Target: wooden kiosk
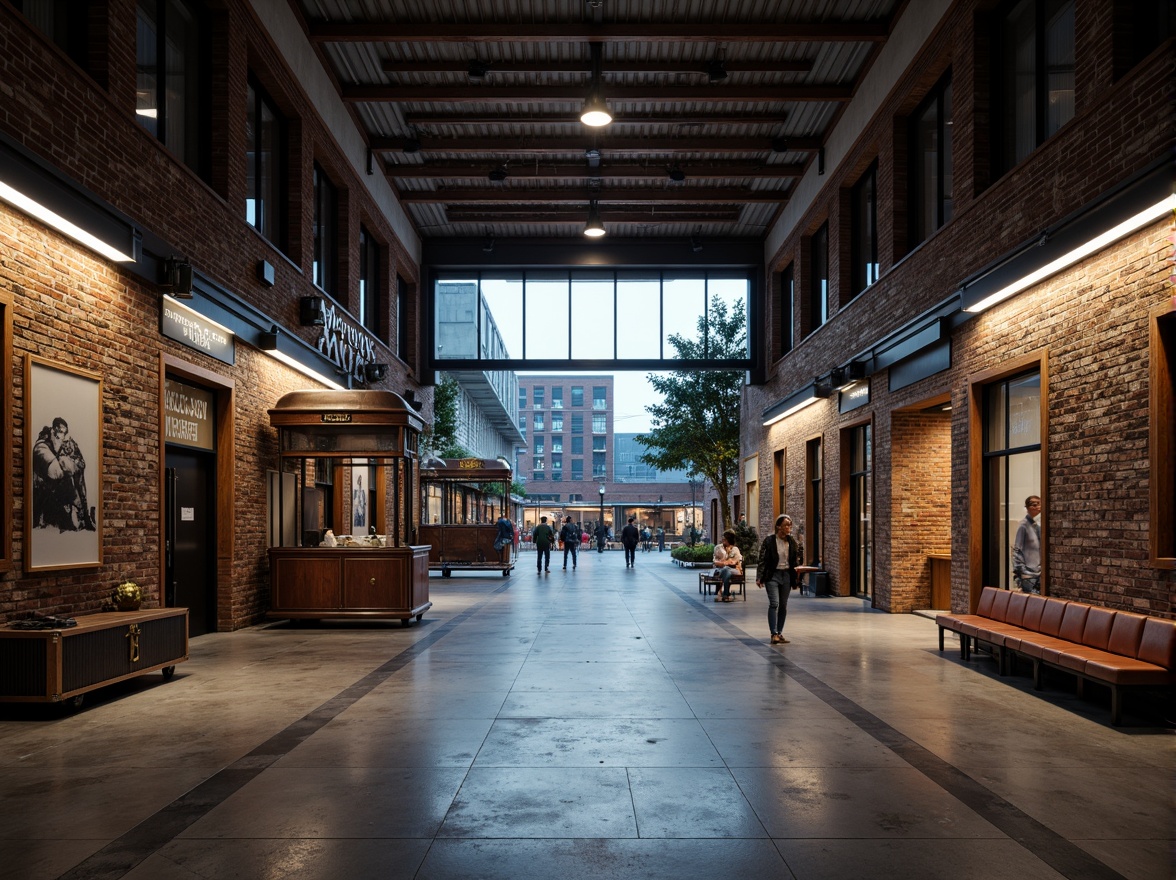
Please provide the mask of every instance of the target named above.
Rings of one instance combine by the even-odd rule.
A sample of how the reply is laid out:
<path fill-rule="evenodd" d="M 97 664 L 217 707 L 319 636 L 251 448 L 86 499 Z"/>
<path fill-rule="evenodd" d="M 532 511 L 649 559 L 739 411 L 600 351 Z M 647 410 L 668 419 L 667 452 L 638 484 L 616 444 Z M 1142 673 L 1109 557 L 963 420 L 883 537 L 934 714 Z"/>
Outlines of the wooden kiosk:
<path fill-rule="evenodd" d="M 271 545 L 269 551 L 271 591 L 269 617 L 280 619 L 319 619 L 328 618 L 399 619 L 406 627 L 414 617 L 419 621 L 431 604 L 428 597 L 428 546 L 417 545 L 419 498 L 418 439 L 424 423 L 402 398 L 391 392 L 375 390 L 308 390 L 288 393 L 269 412 L 272 424 L 279 432 L 280 472 L 270 477 Z"/>
<path fill-rule="evenodd" d="M 506 578 L 515 565 L 513 542 L 499 550 L 493 549 L 497 531 L 496 521 L 503 512 L 509 516 L 512 473 L 506 462 L 495 459 L 468 458 L 458 459 L 430 459 L 422 465 L 421 476 L 424 507 L 420 529 L 421 541 L 430 545 L 429 569 L 440 570 L 442 577 L 449 577 L 453 570 L 500 571 Z"/>

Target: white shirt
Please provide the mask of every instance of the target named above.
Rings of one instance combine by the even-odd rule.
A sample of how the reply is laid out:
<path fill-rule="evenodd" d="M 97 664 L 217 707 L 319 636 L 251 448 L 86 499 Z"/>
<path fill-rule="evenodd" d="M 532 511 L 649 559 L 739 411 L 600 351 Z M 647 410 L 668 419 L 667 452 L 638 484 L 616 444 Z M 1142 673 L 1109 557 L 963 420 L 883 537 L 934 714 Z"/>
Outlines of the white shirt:
<path fill-rule="evenodd" d="M 715 546 L 713 560 L 716 565 L 720 563 L 734 562 L 741 566 L 742 562 L 742 557 L 738 546 L 734 545 L 728 548 L 721 542 Z"/>

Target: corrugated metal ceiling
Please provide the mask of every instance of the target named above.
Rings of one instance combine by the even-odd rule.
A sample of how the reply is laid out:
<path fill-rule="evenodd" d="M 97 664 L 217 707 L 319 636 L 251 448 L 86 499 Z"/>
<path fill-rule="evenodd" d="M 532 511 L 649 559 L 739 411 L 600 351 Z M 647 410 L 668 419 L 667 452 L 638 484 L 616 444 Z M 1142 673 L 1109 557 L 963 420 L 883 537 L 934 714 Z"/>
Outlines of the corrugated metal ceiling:
<path fill-rule="evenodd" d="M 597 198 L 609 234 L 634 237 L 689 236 L 713 239 L 762 235 L 786 200 L 798 173 L 814 159 L 830 127 L 888 32 L 900 0 L 485 0 L 298 0 L 308 30 L 422 236 L 566 237 L 580 235 L 590 199 Z M 589 129 L 577 117 L 592 83 L 592 42 L 600 43 L 600 87 L 616 119 L 604 129 Z M 727 76 L 711 82 L 707 66 L 721 60 Z M 501 167 L 507 176 L 495 182 L 487 175 Z M 486 69 L 481 77 L 470 70 L 475 62 Z"/>

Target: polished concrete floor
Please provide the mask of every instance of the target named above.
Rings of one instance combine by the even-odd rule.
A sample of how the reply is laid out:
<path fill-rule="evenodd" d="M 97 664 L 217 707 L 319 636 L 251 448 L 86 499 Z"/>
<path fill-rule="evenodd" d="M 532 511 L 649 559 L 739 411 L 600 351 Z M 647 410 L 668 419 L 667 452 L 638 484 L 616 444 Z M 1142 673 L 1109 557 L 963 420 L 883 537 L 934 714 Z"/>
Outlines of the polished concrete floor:
<path fill-rule="evenodd" d="M 963 663 L 951 648 L 939 654 L 934 622 L 922 616 L 876 613 L 860 600 L 792 596 L 784 646 L 769 646 L 764 593 L 752 587 L 748 601 L 717 605 L 697 593 L 697 573 L 672 566 L 668 553 L 640 554 L 632 570 L 619 552 L 583 555 L 578 570 L 537 575 L 530 554 L 510 578 L 464 574 L 430 581 L 434 606 L 421 624 L 267 624 L 238 633 L 200 636 L 170 683 L 155 674 L 93 694 L 81 711 L 65 715 L 27 707 L 0 707 L 0 878 L 202 878 L 706 878 L 1166 878 L 1172 875 L 1174 741 L 1162 707 L 1145 700 L 1128 701 L 1124 727 L 1110 727 L 1105 696 L 1093 688 L 1081 702 L 1061 674 L 1035 694 L 1025 673 L 1002 680 L 987 657 Z"/>

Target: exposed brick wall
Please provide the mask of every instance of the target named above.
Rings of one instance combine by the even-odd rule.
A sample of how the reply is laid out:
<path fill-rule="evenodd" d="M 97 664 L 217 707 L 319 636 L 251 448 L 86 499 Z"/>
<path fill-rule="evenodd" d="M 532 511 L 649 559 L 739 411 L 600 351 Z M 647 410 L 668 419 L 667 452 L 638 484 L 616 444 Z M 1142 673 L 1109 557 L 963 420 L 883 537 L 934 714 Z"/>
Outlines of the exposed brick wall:
<path fill-rule="evenodd" d="M 0 620 L 34 610 L 75 614 L 98 609 L 115 584 L 128 576 L 142 585 L 151 604 L 159 603 L 162 490 L 160 483 L 160 352 L 233 380 L 233 446 L 218 453 L 234 457 L 232 554 L 219 562 L 218 628 L 234 629 L 260 620 L 268 605 L 265 470 L 277 466 L 277 443 L 266 412 L 284 392 L 307 386 L 307 380 L 241 342 L 235 366 L 227 366 L 159 334 L 160 291 L 4 207 L 0 209 L 0 289 L 13 293 L 14 330 L 11 350 L 1 352 L 13 361 L 13 434 L 4 450 L 13 457 L 13 567 L 0 578 Z M 0 3 L 0 130 L 114 206 L 190 260 L 196 270 L 313 345 L 318 331 L 299 326 L 299 297 L 317 293 L 310 280 L 310 173 L 315 159 L 327 167 L 340 194 L 339 305 L 356 315 L 360 218 L 384 248 L 383 279 L 406 278 L 416 299 L 419 271 L 289 71 L 245 4 L 229 3 L 212 10 L 212 152 L 207 181 L 187 167 L 135 121 L 135 2 L 112 0 L 89 60 L 92 78 L 22 20 L 10 4 Z M 25 449 L 24 356 L 27 352 L 99 375 L 103 379 L 103 564 L 95 569 L 31 574 L 24 572 Z M 245 223 L 245 109 L 248 74 L 255 74 L 288 119 L 288 176 L 306 187 L 289 191 L 289 241 L 281 251 Z M 431 418 L 432 394 L 416 382 L 416 328 L 409 332 L 414 351 L 399 353 L 377 342 L 377 357 L 390 365 L 383 387 L 400 393 L 411 386 L 425 402 L 424 418 Z M 270 289 L 259 284 L 255 268 L 262 259 L 275 266 L 276 284 Z M 395 286 L 390 282 L 385 293 L 394 302 Z M 410 319 L 421 312 L 409 301 Z"/>
<path fill-rule="evenodd" d="M 952 452 L 950 414 L 912 413 L 901 412 L 891 414 L 891 435 L 890 562 L 888 574 L 889 611 L 900 612 L 931 607 L 929 554 L 950 555 L 952 527 L 950 497 Z"/>
<path fill-rule="evenodd" d="M 839 473 L 837 433 L 862 417 L 861 410 L 839 417 L 832 402 L 819 403 L 769 428 L 760 427 L 762 411 L 952 296 L 961 282 L 1169 152 L 1174 125 L 1173 84 L 1176 65 L 1171 43 L 1119 78 L 1113 74 L 1110 0 L 1079 3 L 1077 116 L 1016 167 L 1003 173 L 990 170 L 987 4 L 958 3 L 842 163 L 828 171 L 824 190 L 766 266 L 772 274 L 797 261 L 798 328 L 806 328 L 807 238 L 823 218 L 839 213 L 845 191 L 868 160 L 878 160 L 880 282 L 852 300 L 835 299 L 832 318 L 783 356 L 770 351 L 767 383 L 746 389 L 744 456 L 760 453 L 761 480 L 770 481 L 773 452 L 787 450 L 789 513 L 802 520 L 805 441 L 819 433 L 824 439 L 826 480 Z M 903 431 L 910 416 L 890 416 L 895 409 L 952 396 L 950 474 L 953 608 L 968 608 L 972 567 L 971 502 L 980 487 L 969 484 L 969 455 L 981 438 L 968 436 L 968 379 L 1038 349 L 1047 349 L 1050 364 L 1048 462 L 1048 587 L 1055 595 L 1074 596 L 1102 604 L 1176 616 L 1173 573 L 1148 566 L 1148 313 L 1172 297 L 1165 278 L 1172 247 L 1162 224 L 960 326 L 952 335 L 952 367 L 893 394 L 888 391 L 886 370 L 872 376 L 870 410 L 875 428 L 875 603 L 882 608 L 906 610 L 915 558 L 931 548 L 904 548 L 901 482 L 912 477 L 905 459 Z M 950 63 L 953 78 L 955 183 L 953 220 L 912 250 L 907 243 L 907 116 Z M 840 563 L 828 553 L 838 521 L 835 486 L 825 499 L 826 561 L 836 582 Z M 771 515 L 771 498 L 761 497 L 761 522 Z M 779 299 L 772 297 L 765 320 L 775 322 Z"/>

